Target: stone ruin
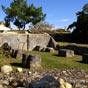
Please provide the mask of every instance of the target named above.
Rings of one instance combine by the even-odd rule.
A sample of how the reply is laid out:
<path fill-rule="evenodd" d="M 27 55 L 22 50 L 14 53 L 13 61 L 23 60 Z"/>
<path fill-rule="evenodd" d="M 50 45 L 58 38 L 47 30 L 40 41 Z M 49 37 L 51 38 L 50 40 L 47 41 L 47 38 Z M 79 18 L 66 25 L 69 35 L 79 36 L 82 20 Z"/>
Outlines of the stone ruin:
<path fill-rule="evenodd" d="M 37 54 L 23 54 L 22 61 L 22 63 L 23 67 L 28 68 L 42 67 L 41 66 L 41 56 Z"/>
<path fill-rule="evenodd" d="M 58 54 L 59 56 L 70 57 L 75 55 L 73 54 L 82 55 L 82 62 L 84 63 L 88 63 L 88 47 L 86 46 L 79 46 L 75 44 L 68 44 L 70 45 L 63 46 L 59 46 L 58 49 Z"/>
<path fill-rule="evenodd" d="M 70 57 L 74 56 L 74 51 L 72 50 L 64 49 L 60 49 L 58 52 L 58 54 L 59 56 Z"/>
<path fill-rule="evenodd" d="M 0 48 L 4 43 L 8 43 L 9 45 L 9 47 L 10 45 L 12 49 L 19 50 L 28 50 L 26 51 L 34 50 L 36 46 L 47 47 L 51 47 L 55 49 L 56 49 L 56 43 L 54 39 L 48 34 L 2 34 L 1 32 L 0 37 Z"/>
<path fill-rule="evenodd" d="M 29 68 L 36 67 L 40 67 L 41 65 L 41 57 L 40 55 L 30 54 L 24 54 L 25 49 L 26 50 L 28 51 L 32 50 L 36 50 L 36 46 L 38 51 L 49 52 L 53 52 L 54 50 L 55 48 L 56 50 L 56 43 L 54 39 L 48 34 L 0 34 L 0 47 L 2 47 L 6 54 L 6 55 L 10 55 L 14 58 L 18 58 L 22 59 L 22 63 L 23 67 Z"/>

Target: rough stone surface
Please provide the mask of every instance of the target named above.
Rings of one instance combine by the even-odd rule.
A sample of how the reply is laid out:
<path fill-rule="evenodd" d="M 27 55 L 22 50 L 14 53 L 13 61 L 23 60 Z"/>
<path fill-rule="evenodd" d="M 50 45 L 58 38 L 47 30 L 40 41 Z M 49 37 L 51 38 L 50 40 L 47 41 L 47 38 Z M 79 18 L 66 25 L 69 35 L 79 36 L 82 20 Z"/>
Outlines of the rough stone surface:
<path fill-rule="evenodd" d="M 32 67 L 36 68 L 41 66 L 41 59 L 40 55 L 34 54 L 23 54 L 22 62 L 23 66 L 29 68 L 34 68 Z"/>
<path fill-rule="evenodd" d="M 51 76 L 55 78 L 51 78 L 54 79 L 57 81 L 58 81 L 58 86 L 60 83 L 60 87 L 57 88 L 72 88 L 70 87 L 75 88 L 88 88 L 88 72 L 83 71 L 85 70 L 75 69 L 62 69 L 64 70 L 57 69 L 53 69 L 47 70 L 49 69 L 45 69 L 41 70 L 35 70 L 37 71 L 33 70 L 28 71 L 30 70 L 23 70 L 23 72 L 11 72 L 10 74 L 6 74 L 0 73 L 0 84 L 1 88 L 32 88 L 27 86 L 29 86 L 29 84 L 34 83 L 36 83 L 37 86 L 37 82 L 39 85 L 38 81 L 39 83 L 41 79 L 42 80 L 45 82 L 47 81 L 49 84 L 50 82 L 52 86 L 52 81 L 48 81 L 51 80 L 51 79 L 46 79 L 47 75 L 48 77 L 52 77 Z M 58 87 L 53 87 L 56 88 Z"/>
<path fill-rule="evenodd" d="M 32 82 L 29 84 L 29 88 L 59 88 L 60 86 L 59 82 L 53 77 L 51 76 L 46 76 L 44 77 L 38 81 L 34 82 Z"/>
<path fill-rule="evenodd" d="M 60 56 L 66 57 L 70 57 L 74 56 L 74 51 L 73 50 L 63 49 L 59 49 L 58 54 Z"/>
<path fill-rule="evenodd" d="M 5 65 L 1 67 L 1 72 L 7 74 L 11 72 L 12 71 L 12 67 L 8 65 Z"/>
<path fill-rule="evenodd" d="M 25 34 L 7 34 L 9 33 L 5 34 L 0 33 L 0 43 L 1 47 L 4 43 L 8 43 L 12 48 L 12 49 L 16 49 L 16 50 L 20 49 L 23 50 L 27 50 L 27 35 Z"/>
<path fill-rule="evenodd" d="M 1 47 L 4 43 L 8 43 L 11 47 L 12 49 L 19 50 L 32 50 L 37 46 L 48 47 L 46 46 L 56 48 L 56 43 L 54 39 L 49 35 L 45 34 L 1 34 L 0 32 L 0 45 Z"/>
<path fill-rule="evenodd" d="M 18 50 L 12 49 L 11 55 L 13 58 L 17 58 L 22 59 L 23 50 L 22 52 L 22 50 Z"/>
<path fill-rule="evenodd" d="M 21 68 L 17 68 L 16 71 L 18 72 L 22 72 L 24 70 Z"/>
<path fill-rule="evenodd" d="M 33 49 L 37 51 L 48 52 L 54 52 L 55 50 L 55 49 L 51 47 L 47 47 L 37 46 Z"/>

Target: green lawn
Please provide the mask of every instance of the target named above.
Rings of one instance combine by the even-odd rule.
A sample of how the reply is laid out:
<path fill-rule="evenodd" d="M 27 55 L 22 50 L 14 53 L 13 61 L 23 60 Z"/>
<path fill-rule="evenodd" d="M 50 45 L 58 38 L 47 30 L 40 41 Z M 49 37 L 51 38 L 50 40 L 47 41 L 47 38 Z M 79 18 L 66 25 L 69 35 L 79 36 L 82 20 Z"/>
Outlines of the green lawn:
<path fill-rule="evenodd" d="M 72 57 L 67 58 L 58 56 L 57 55 L 58 52 L 57 51 L 54 53 L 41 52 L 33 51 L 29 51 L 31 52 L 26 52 L 29 53 L 37 54 L 41 55 L 42 61 L 42 68 L 45 69 L 43 68 L 48 69 L 55 68 L 62 69 L 73 68 L 77 68 L 82 69 L 88 71 L 88 64 L 82 63 L 81 64 L 82 58 L 82 56 L 76 55 Z M 8 57 L 1 54 L 0 55 L 0 66 L 10 64 L 8 65 L 12 65 L 14 69 L 17 67 L 21 67 L 22 66 L 21 61 L 20 59 L 16 59 L 9 57 L 8 59 Z"/>
<path fill-rule="evenodd" d="M 70 42 L 56 42 L 61 46 L 65 46 L 71 44 Z M 87 46 L 88 48 L 88 44 L 83 44 L 75 43 L 76 45 L 81 46 Z"/>

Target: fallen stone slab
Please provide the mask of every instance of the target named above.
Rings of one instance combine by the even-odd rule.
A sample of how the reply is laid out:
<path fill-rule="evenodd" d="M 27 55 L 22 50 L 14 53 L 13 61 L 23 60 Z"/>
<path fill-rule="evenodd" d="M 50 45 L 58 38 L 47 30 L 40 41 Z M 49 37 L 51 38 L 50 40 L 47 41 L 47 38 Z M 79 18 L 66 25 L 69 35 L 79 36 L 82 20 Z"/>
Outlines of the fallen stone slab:
<path fill-rule="evenodd" d="M 58 55 L 61 56 L 66 57 L 70 57 L 74 56 L 74 51 L 73 50 L 63 49 L 59 49 L 58 51 Z"/>

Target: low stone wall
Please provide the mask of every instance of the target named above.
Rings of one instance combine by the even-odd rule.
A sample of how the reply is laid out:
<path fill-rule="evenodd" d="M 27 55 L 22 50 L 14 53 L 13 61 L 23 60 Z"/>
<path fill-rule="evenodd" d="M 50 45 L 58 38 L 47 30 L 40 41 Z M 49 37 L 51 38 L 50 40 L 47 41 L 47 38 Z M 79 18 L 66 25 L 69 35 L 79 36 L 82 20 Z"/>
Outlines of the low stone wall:
<path fill-rule="evenodd" d="M 47 46 L 50 40 L 50 36 L 45 34 L 29 34 L 28 43 L 29 43 L 28 46 L 28 50 L 33 50 L 36 46 L 40 46 L 45 47 Z"/>
<path fill-rule="evenodd" d="M 88 53 L 88 47 L 86 46 L 82 46 L 72 45 L 68 45 L 66 46 L 62 46 L 59 48 L 64 49 L 69 49 L 74 51 L 76 53 L 74 54 L 82 55 L 86 53 Z"/>
<path fill-rule="evenodd" d="M 56 43 L 52 37 L 50 35 L 46 34 L 8 34 L 4 33 L 6 34 L 2 33 L 0 35 L 0 48 L 4 43 L 8 43 L 13 49 L 18 50 L 32 50 L 37 46 L 48 47 L 46 46 L 51 47 L 55 48 L 56 47 Z"/>
<path fill-rule="evenodd" d="M 13 49 L 16 49 L 27 50 L 27 35 L 23 34 L 0 34 L 0 48 L 4 43 L 8 43 Z"/>

